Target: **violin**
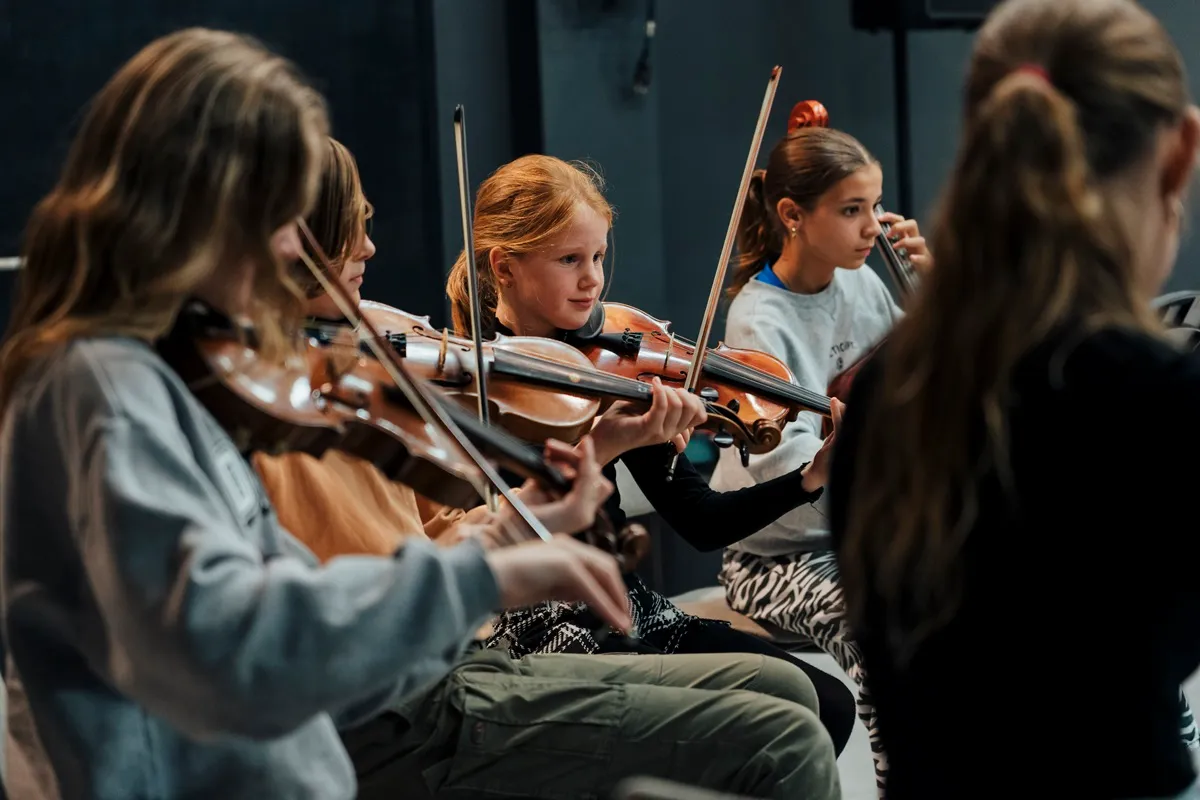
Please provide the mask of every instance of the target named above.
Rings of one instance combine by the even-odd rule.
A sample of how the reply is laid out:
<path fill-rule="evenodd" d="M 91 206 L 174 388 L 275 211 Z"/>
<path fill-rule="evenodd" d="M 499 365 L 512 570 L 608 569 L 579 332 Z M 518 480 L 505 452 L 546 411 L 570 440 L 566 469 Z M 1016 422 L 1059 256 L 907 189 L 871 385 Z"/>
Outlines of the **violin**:
<path fill-rule="evenodd" d="M 902 298 L 911 297 L 918 285 L 918 274 L 904 251 L 895 249 L 888 235 L 892 226 L 887 223 L 881 223 L 881 232 L 876 239 L 878 249 L 890 276 Z M 807 100 L 796 104 L 789 115 L 788 132 L 807 127 L 829 127 L 829 116 L 825 107 L 819 101 Z M 827 391 L 829 396 L 846 401 L 853 382 L 860 369 L 875 353 L 882 344 L 882 339 L 829 382 Z M 881 203 L 874 206 L 876 219 L 886 213 Z M 829 430 L 827 420 L 824 434 L 828 436 Z"/>
<path fill-rule="evenodd" d="M 477 360 L 473 341 L 434 328 L 427 317 L 419 317 L 379 302 L 363 300 L 359 306 L 360 314 L 371 322 L 416 374 L 440 388 L 465 408 L 477 404 L 479 385 L 486 385 L 490 420 L 521 439 L 538 442 L 551 438 L 573 443 L 590 430 L 595 417 L 618 399 L 650 405 L 653 390 L 647 383 L 597 368 L 583 353 L 568 343 L 551 338 L 498 335 L 481 344 L 483 358 Z M 704 427 L 729 431 L 742 442 L 754 437 L 753 429 L 722 403 L 706 403 L 709 418 Z M 478 380 L 479 363 L 484 371 L 484 381 Z"/>
<path fill-rule="evenodd" d="M 163 356 L 244 453 L 260 450 L 267 452 L 298 451 L 317 457 L 333 447 L 375 464 L 388 478 L 406 483 L 425 496 L 452 507 L 465 508 L 476 504 L 487 476 L 477 459 L 458 441 L 428 422 L 377 359 L 369 358 L 355 347 L 337 347 L 337 343 L 308 338 L 301 354 L 280 364 L 260 357 L 253 331 L 197 301 L 184 307 L 173 330 L 156 345 Z M 504 431 L 480 424 L 473 416 L 427 389 L 423 396 L 457 427 L 473 448 L 522 478 L 533 478 L 555 495 L 570 491 L 570 482 L 535 450 Z M 648 534 L 638 525 L 616 532 L 602 512 L 593 527 L 579 535 L 584 541 L 616 556 L 624 569 L 632 569 L 648 549 Z M 550 536 L 517 498 L 509 499 L 534 531 Z"/>
<path fill-rule="evenodd" d="M 474 506 L 479 498 L 478 485 L 463 468 L 465 462 L 460 458 L 443 458 L 441 450 L 429 453 L 428 427 L 396 389 L 380 361 L 362 349 L 358 342 L 309 336 L 306 350 L 314 393 L 320 403 L 344 421 L 345 435 L 337 447 L 373 463 L 389 478 L 410 486 L 415 491 L 442 504 L 463 509 Z M 562 495 L 571 490 L 571 483 L 537 451 L 502 428 L 486 425 L 450 397 L 436 399 L 448 416 L 492 462 L 523 478 L 533 478 L 553 494 Z M 642 526 L 632 525 L 617 532 L 601 510 L 594 525 L 580 536 L 585 541 L 616 556 L 624 569 L 634 569 L 649 550 L 648 534 Z"/>
<path fill-rule="evenodd" d="M 462 448 L 428 426 L 376 362 L 309 338 L 301 356 L 279 364 L 262 359 L 254 345 L 253 332 L 197 301 L 184 307 L 174 330 L 159 343 L 159 351 L 233 439 L 241 452 L 301 451 L 318 458 L 331 447 L 371 462 L 390 479 L 403 482 L 434 500 L 455 507 L 469 507 L 478 496 L 477 487 L 482 475 Z M 501 431 L 475 427 L 473 417 L 460 414 L 453 419 L 464 424 L 473 440 L 516 474 L 544 482 L 551 490 L 568 491 L 570 482 L 522 443 L 507 439 Z M 451 415 L 458 411 L 449 404 L 442 405 Z"/>
<path fill-rule="evenodd" d="M 754 350 L 731 348 L 721 342 L 716 348 L 705 348 L 696 390 L 702 398 L 734 415 L 749 435 L 735 437 L 723 418 L 715 423 L 714 443 L 723 448 L 738 444 L 744 465 L 750 455 L 768 452 L 780 443 L 784 426 L 795 419 L 801 411 L 810 411 L 828 417 L 832 414 L 829 398 L 800 386 L 786 364 L 772 355 Z M 602 332 L 590 337 L 572 337 L 572 341 L 595 366 L 604 371 L 646 382 L 656 376 L 665 384 L 683 387 L 686 382 L 696 354 L 695 343 L 674 335 L 669 324 L 629 305 L 605 302 Z"/>

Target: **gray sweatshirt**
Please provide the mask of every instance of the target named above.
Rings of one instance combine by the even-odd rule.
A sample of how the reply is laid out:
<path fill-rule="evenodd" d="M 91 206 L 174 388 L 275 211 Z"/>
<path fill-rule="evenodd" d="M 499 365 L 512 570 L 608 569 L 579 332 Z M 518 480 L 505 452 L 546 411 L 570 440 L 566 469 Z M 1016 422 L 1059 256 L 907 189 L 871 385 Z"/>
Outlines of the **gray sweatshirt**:
<path fill-rule="evenodd" d="M 829 381 L 863 355 L 888 332 L 901 313 L 888 290 L 873 270 L 865 266 L 855 270 L 837 269 L 829 286 L 817 294 L 799 294 L 760 279 L 752 279 L 732 301 L 727 318 L 725 341 L 729 346 L 764 351 L 781 359 L 790 367 L 800 385 L 825 394 Z M 736 489 L 786 474 L 810 460 L 821 446 L 821 416 L 806 411 L 785 427 L 780 445 L 771 452 L 750 457 L 748 469 L 741 466 L 740 456 L 732 449 L 722 451 L 710 485 L 721 492 Z M 766 557 L 792 554 L 808 532 L 827 531 L 824 496 L 815 503 L 802 506 L 730 548 Z"/>
<path fill-rule="evenodd" d="M 218 424 L 149 346 L 133 339 L 80 340 L 39 365 L 20 381 L 0 432 L 0 536 L 3 542 L 2 612 L 9 657 L 9 743 L 32 768 L 37 786 L 9 787 L 13 797 L 116 798 L 353 798 L 355 775 L 334 727 L 364 721 L 400 697 L 444 675 L 498 603 L 497 586 L 479 548 L 470 544 L 446 551 L 422 541 L 409 542 L 394 558 L 342 557 L 323 566 L 280 526 L 253 471 Z"/>

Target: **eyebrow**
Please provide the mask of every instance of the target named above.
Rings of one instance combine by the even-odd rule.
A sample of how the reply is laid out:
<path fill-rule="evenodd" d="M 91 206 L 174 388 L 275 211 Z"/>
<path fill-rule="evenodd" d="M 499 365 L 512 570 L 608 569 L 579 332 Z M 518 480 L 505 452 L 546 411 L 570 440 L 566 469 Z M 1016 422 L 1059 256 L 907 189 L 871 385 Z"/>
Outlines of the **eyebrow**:
<path fill-rule="evenodd" d="M 844 203 L 866 203 L 868 198 L 862 197 L 853 197 L 851 198 L 847 198 L 842 201 Z M 884 196 L 880 195 L 878 199 L 874 202 L 881 202 Z"/>

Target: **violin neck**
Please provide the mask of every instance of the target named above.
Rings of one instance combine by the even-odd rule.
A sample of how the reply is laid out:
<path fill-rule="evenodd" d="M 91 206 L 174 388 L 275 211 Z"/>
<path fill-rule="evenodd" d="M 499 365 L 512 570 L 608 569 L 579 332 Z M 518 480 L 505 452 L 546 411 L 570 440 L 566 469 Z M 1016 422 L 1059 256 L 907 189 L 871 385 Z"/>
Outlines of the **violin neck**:
<path fill-rule="evenodd" d="M 650 402 L 652 398 L 652 388 L 648 385 L 632 379 L 617 376 L 591 369 L 583 370 L 549 360 L 529 356 L 497 348 L 494 352 L 492 369 L 496 374 L 522 380 L 575 394 L 609 397 L 613 399 Z"/>
<path fill-rule="evenodd" d="M 907 257 L 897 252 L 888 237 L 891 227 L 889 223 L 883 223 L 881 233 L 877 238 L 881 255 L 892 280 L 903 297 L 908 297 L 916 290 L 918 279 L 915 269 Z M 877 215 L 883 212 L 882 205 L 877 204 L 875 210 Z"/>
<path fill-rule="evenodd" d="M 715 352 L 710 352 L 705 355 L 704 370 L 713 376 L 749 392 L 785 405 L 792 405 L 825 416 L 831 415 L 831 406 L 829 397 L 760 371 Z"/>
<path fill-rule="evenodd" d="M 826 416 L 832 412 L 829 397 L 781 379 L 710 350 L 705 353 L 703 364 L 704 372 L 749 392 L 785 405 L 791 405 Z M 605 334 L 592 338 L 592 343 L 621 356 L 636 358 L 642 344 L 642 333 L 626 332 L 619 334 Z M 686 347 L 695 346 L 691 341 L 677 336 L 675 342 Z"/>

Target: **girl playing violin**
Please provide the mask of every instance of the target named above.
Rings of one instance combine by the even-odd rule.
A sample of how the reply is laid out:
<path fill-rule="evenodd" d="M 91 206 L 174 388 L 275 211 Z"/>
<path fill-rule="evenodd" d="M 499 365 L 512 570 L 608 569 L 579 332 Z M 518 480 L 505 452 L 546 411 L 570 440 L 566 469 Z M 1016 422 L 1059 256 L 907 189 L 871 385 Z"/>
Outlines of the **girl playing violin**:
<path fill-rule="evenodd" d="M 587 325 L 601 298 L 604 282 L 603 266 L 613 213 L 602 193 L 598 174 L 582 166 L 534 154 L 503 166 L 481 184 L 475 207 L 474 230 L 485 338 L 497 333 L 560 338 Z M 774 480 L 745 490 L 721 494 L 713 491 L 681 452 L 693 427 L 705 421 L 703 406 L 695 395 L 655 382 L 655 397 L 648 411 L 620 401 L 598 419 L 590 434 L 607 478 L 615 483 L 617 458 L 623 461 L 650 502 L 670 526 L 701 550 L 716 549 L 752 533 L 764 523 L 820 496 L 829 450 L 817 451 L 811 460 Z M 688 616 L 630 572 L 626 576 L 635 621 L 644 641 L 662 652 L 759 652 L 794 661 L 806 671 L 820 693 L 822 717 L 840 747 L 847 739 L 854 720 L 843 683 L 756 637 L 732 629 L 725 623 Z M 519 656 L 535 652 L 598 652 L 605 646 L 592 635 L 593 626 L 586 609 L 550 605 L 503 614 L 488 644 Z M 458 332 L 469 333 L 470 314 L 465 253 L 454 264 L 447 285 Z M 625 520 L 615 491 L 605 505 L 614 523 Z M 667 479 L 671 453 L 681 453 L 673 480 Z"/>
<path fill-rule="evenodd" d="M 738 260 L 729 291 L 733 298 L 728 314 L 725 342 L 733 347 L 765 351 L 785 361 L 801 385 L 823 392 L 831 379 L 869 350 L 901 314 L 886 287 L 872 269 L 863 267 L 882 229 L 873 209 L 882 196 L 881 166 L 855 138 L 838 130 L 815 126 L 792 131 L 771 150 L 767 168 L 753 174 L 738 231 Z M 882 785 L 887 768 L 858 651 L 845 623 L 835 560 L 831 552 L 809 552 L 803 545 L 812 530 L 826 528 L 823 504 L 808 504 L 782 515 L 755 534 L 730 545 L 725 551 L 721 577 L 731 609 L 807 637 L 836 660 L 859 687 L 858 712 L 870 735 L 878 782 Z M 712 480 L 715 487 L 728 489 L 770 481 L 789 473 L 832 444 L 832 438 L 821 438 L 821 417 L 805 411 L 784 429 L 781 443 L 770 453 L 752 456 L 745 468 L 733 452 L 722 453 Z M 915 267 L 927 268 L 931 257 L 915 222 L 891 214 L 881 220 L 893 223 L 891 234 L 898 247 L 906 248 Z"/>
<path fill-rule="evenodd" d="M 355 797 L 357 782 L 336 731 L 392 709 L 407 771 L 393 770 L 390 796 L 434 797 L 457 791 L 566 796 L 607 789 L 624 775 L 682 773 L 712 788 L 776 797 L 839 795 L 832 747 L 813 714 L 799 704 L 755 693 L 696 690 L 762 687 L 761 659 L 726 657 L 624 662 L 590 658 L 514 662 L 486 653 L 462 659 L 462 646 L 493 609 L 554 599 L 589 602 L 619 630 L 629 626 L 625 595 L 614 560 L 566 538 L 486 551 L 473 542 L 445 550 L 412 540 L 387 557 L 336 558 L 323 566 L 283 529 L 236 445 L 154 346 L 174 329 L 189 298 L 253 324 L 262 364 L 284 358 L 297 340 L 290 329 L 302 297 L 287 270 L 301 249 L 295 219 L 308 210 L 319 181 L 328 121 L 323 101 L 283 60 L 237 34 L 189 29 L 161 38 L 124 65 L 90 104 L 60 179 L 29 220 L 12 324 L 0 350 L 0 535 L 4 540 L 1 609 L 11 668 L 6 675 L 11 755 L 29 771 L 9 774 L 11 795 L 80 798 L 177 797 Z M 780 693 L 804 689 L 799 673 L 768 658 Z M 753 759 L 711 759 L 726 748 L 731 719 Z M 679 708 L 688 708 L 694 726 L 683 731 Z M 506 702 L 501 686 L 509 686 L 524 702 Z M 512 724 L 526 728 L 516 740 L 503 734 Z M 584 738 L 576 711 L 589 709 Z M 553 689 L 569 683 L 570 705 Z M 802 752 L 788 739 L 804 730 Z"/>
<path fill-rule="evenodd" d="M 502 515 L 492 515 L 482 506 L 466 516 L 455 509 L 441 509 L 405 484 L 389 480 L 369 462 L 337 450 L 329 450 L 319 458 L 297 452 L 271 455 L 259 450 L 251 458 L 285 527 L 324 561 L 341 554 L 391 554 L 409 536 L 421 534 L 444 546 L 473 537 L 496 543 L 513 541 L 512 525 L 525 526 L 506 504 Z M 342 286 L 355 304 L 361 301 L 361 290 L 368 262 L 377 252 L 366 227 L 374 211 L 364 194 L 354 155 L 341 143 L 330 137 L 326 144 L 322 178 L 313 210 L 305 220 Z M 588 440 L 573 450 L 560 443 L 547 442 L 548 451 L 558 467 L 579 472 L 570 495 L 553 501 L 532 481 L 515 491 L 551 531 L 579 532 L 590 524 L 595 510 L 613 488 L 600 474 Z M 305 315 L 312 324 L 337 327 L 347 324 L 335 301 L 323 291 L 320 284 L 301 263 L 294 273 L 305 294 Z M 311 257 L 319 255 L 306 245 Z"/>
<path fill-rule="evenodd" d="M 441 509 L 403 484 L 389 480 L 369 462 L 333 450 L 316 459 L 303 453 L 254 454 L 253 462 L 284 525 L 324 561 L 349 554 L 389 555 L 408 541 L 430 538 L 443 547 L 474 538 L 490 551 L 513 542 L 508 525 L 516 518 L 506 503 L 495 515 L 482 506 L 465 513 L 457 509 Z M 332 274 L 357 302 L 368 262 L 376 252 L 365 226 L 372 214 L 353 155 L 341 143 L 328 138 L 322 177 L 315 204 L 306 221 L 321 250 L 330 256 Z M 550 530 L 575 531 L 591 524 L 597 506 L 608 496 L 612 485 L 602 475 L 587 437 L 573 450 L 550 443 L 553 460 L 577 475 L 573 491 L 565 497 L 553 501 L 532 481 L 515 491 Z M 403 768 L 411 739 L 397 735 L 397 715 L 387 711 L 366 724 L 340 732 L 358 774 L 360 796 L 395 796 L 398 764 Z M 602 676 L 606 659 L 597 659 L 598 666 L 575 667 L 576 658 L 563 662 L 529 659 L 514 663 L 506 653 L 491 651 L 485 656 L 504 659 L 506 671 L 516 670 L 546 682 L 539 688 L 515 684 L 509 689 L 493 688 L 497 709 L 520 703 L 522 697 L 543 707 L 543 713 L 558 713 L 562 693 L 548 681 L 571 669 L 581 676 Z M 768 668 L 756 691 L 817 709 L 820 701 L 810 682 L 788 664 Z M 311 274 L 299 273 L 310 323 L 346 326 L 347 322 Z M 522 790 L 537 766 L 513 750 L 505 777 Z M 783 758 L 810 758 L 812 731 L 801 726 Z M 581 774 L 565 793 L 573 796 L 590 790 Z M 569 725 L 574 718 L 563 710 L 561 724 Z M 676 735 L 694 736 L 690 723 Z M 799 680 L 799 690 L 783 684 Z"/>
<path fill-rule="evenodd" d="M 848 613 L 861 649 L 890 762 L 889 798 L 980 796 L 1030 796 L 1133 798 L 1198 797 L 1195 768 L 1177 728 L 1179 685 L 1200 666 L 1200 591 L 1194 573 L 1199 554 L 1187 502 L 1194 494 L 1200 396 L 1200 364 L 1170 344 L 1149 304 L 1173 269 L 1200 137 L 1200 111 L 1190 102 L 1184 61 L 1161 24 L 1132 0 L 1010 0 L 994 10 L 976 40 L 966 79 L 963 134 L 936 225 L 937 267 L 927 276 L 908 314 L 859 375 L 839 441 L 830 488 L 831 526 Z M 1138 436 L 1123 439 L 1118 465 L 1106 436 L 1119 397 L 1139 407 Z M 1070 665 L 1065 683 L 1046 680 L 1044 654 Z M 1124 648 L 1110 646 L 1117 631 L 1133 633 Z M 1136 465 L 1137 483 L 1129 486 L 1122 465 Z M 989 717 L 977 726 L 966 715 L 981 708 Z"/>

